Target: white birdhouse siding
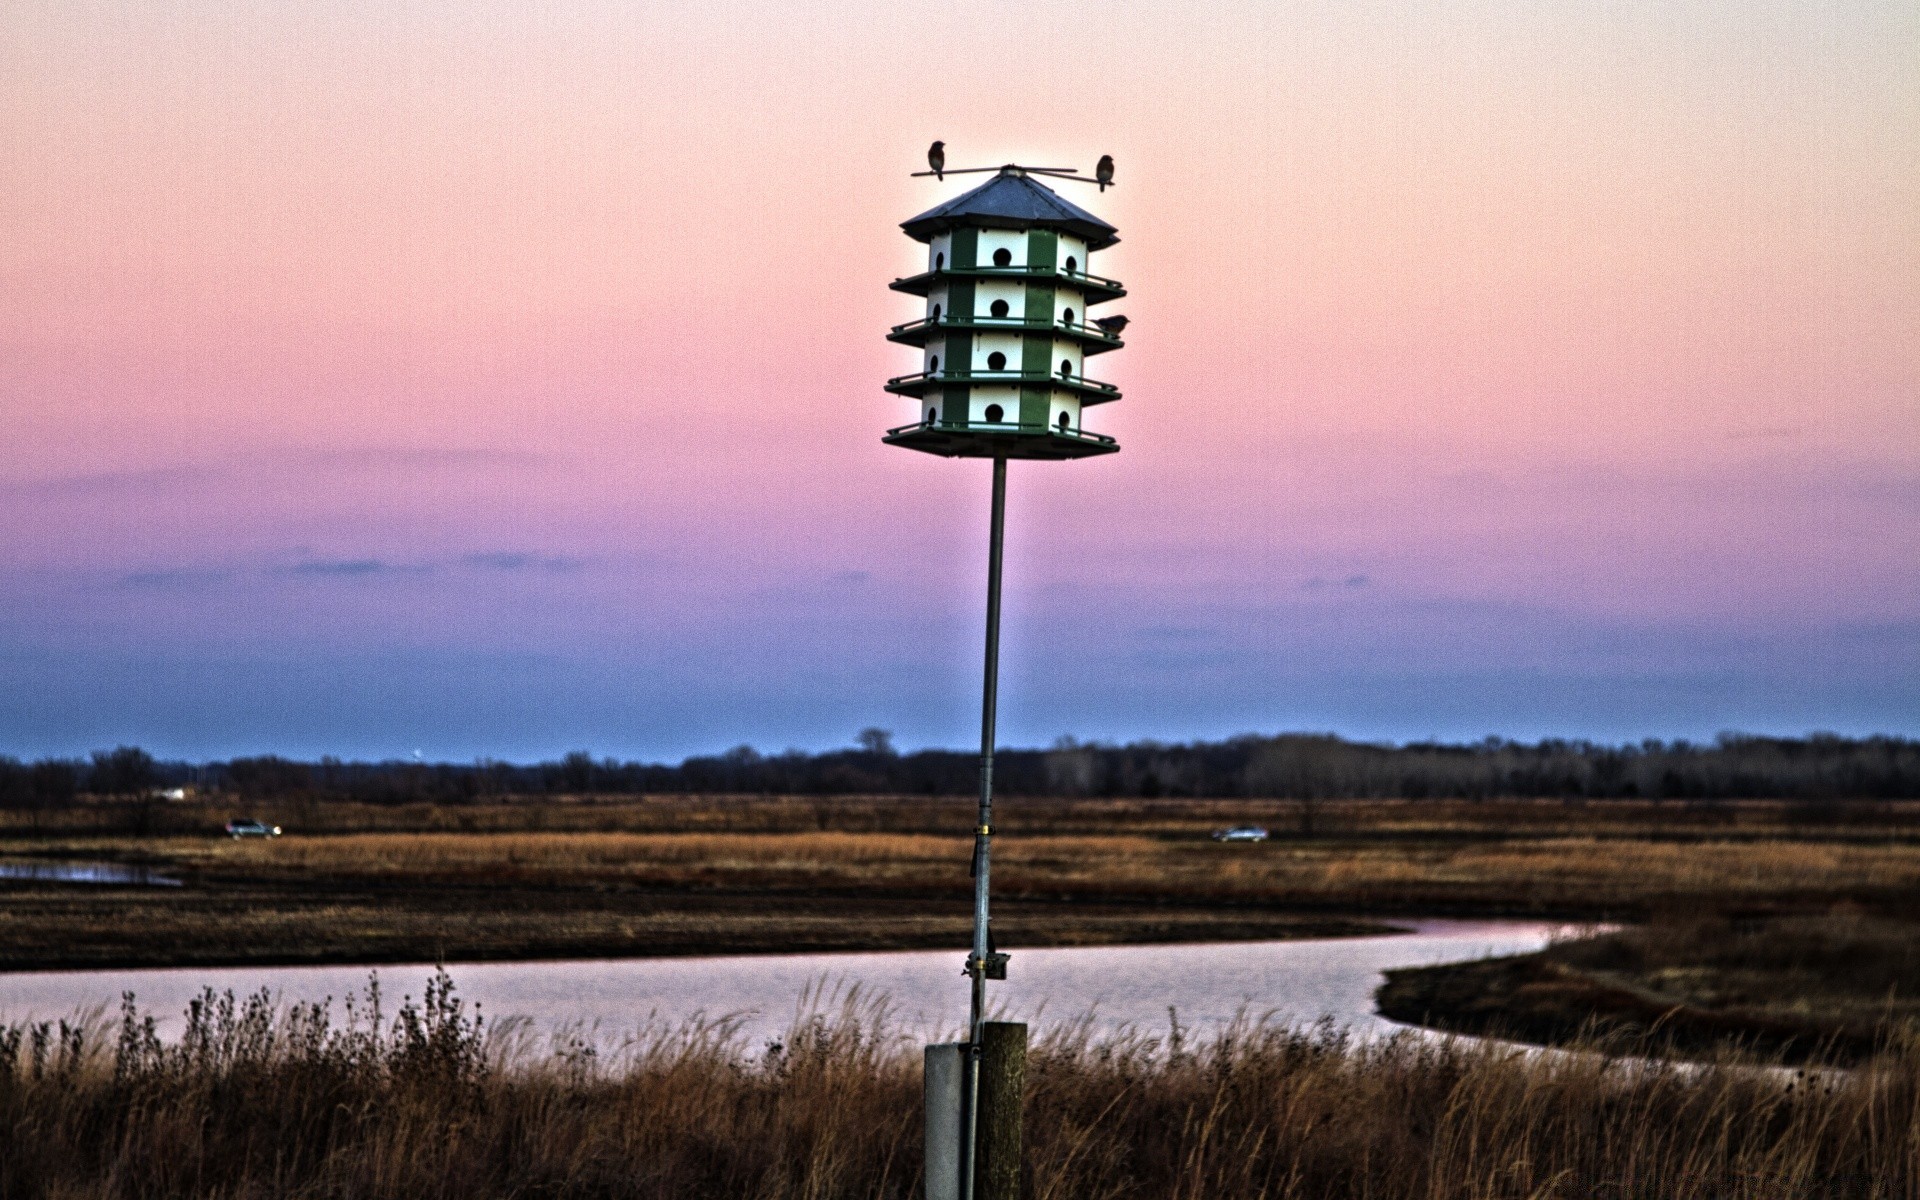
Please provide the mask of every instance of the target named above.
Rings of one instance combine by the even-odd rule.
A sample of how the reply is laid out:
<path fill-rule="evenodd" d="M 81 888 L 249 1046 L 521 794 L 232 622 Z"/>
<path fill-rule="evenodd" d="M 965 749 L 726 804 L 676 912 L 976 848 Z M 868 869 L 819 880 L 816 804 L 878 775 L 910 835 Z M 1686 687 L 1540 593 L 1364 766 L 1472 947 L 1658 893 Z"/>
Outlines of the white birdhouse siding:
<path fill-rule="evenodd" d="M 1058 239 L 1057 260 L 1059 270 L 1084 273 L 1088 270 L 1088 254 L 1084 241 L 1063 233 Z M 1069 259 L 1073 260 L 1072 266 L 1067 263 Z"/>
<path fill-rule="evenodd" d="M 993 319 L 993 307 L 996 301 L 1002 302 L 1006 305 L 1005 318 L 1019 318 L 1024 310 L 1026 288 L 1023 283 L 994 280 L 981 280 L 975 290 L 974 315 L 980 319 Z"/>
<path fill-rule="evenodd" d="M 1011 386 L 988 386 L 970 388 L 968 418 L 969 424 L 981 424 L 994 423 L 1004 424 L 1017 422 L 1019 418 L 1019 389 Z M 997 409 L 997 422 L 988 409 Z"/>
<path fill-rule="evenodd" d="M 1016 371 L 1021 369 L 1022 357 L 1022 338 L 1016 334 L 983 333 L 974 340 L 972 359 L 972 369 L 978 373 L 995 370 Z M 991 365 L 993 354 L 1003 355 L 1003 363 L 997 369 Z"/>
<path fill-rule="evenodd" d="M 1085 323 L 1088 319 L 1083 294 L 1068 288 L 1056 289 L 1054 300 L 1054 319 L 1056 323 Z"/>
<path fill-rule="evenodd" d="M 1025 231 L 982 229 L 978 236 L 977 263 L 983 268 L 1003 265 L 998 260 L 998 252 L 1005 250 L 1008 261 L 1005 265 L 1011 267 L 1023 267 L 1027 265 L 1027 250 L 1028 236 Z"/>
<path fill-rule="evenodd" d="M 930 289 L 927 299 L 926 316 L 928 320 L 936 320 L 936 315 L 945 316 L 949 311 L 949 296 L 946 287 Z"/>
<path fill-rule="evenodd" d="M 952 256 L 951 233 L 935 235 L 929 244 L 927 258 L 927 269 L 932 272 L 953 265 Z"/>
<path fill-rule="evenodd" d="M 1080 429 L 1081 407 L 1079 400 L 1070 394 L 1055 390 L 1052 394 L 1050 405 L 1049 426 L 1055 429 L 1063 428 L 1061 421 L 1063 417 L 1067 420 L 1064 428 L 1076 432 Z"/>

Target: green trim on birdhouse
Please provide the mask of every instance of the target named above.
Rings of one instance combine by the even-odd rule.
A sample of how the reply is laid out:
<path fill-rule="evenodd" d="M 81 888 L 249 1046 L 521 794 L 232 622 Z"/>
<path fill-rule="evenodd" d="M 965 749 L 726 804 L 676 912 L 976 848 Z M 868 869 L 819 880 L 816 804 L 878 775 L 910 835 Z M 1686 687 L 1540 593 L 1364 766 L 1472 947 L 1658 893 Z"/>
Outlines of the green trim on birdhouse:
<path fill-rule="evenodd" d="M 957 269 L 970 269 L 977 266 L 979 229 L 970 227 L 963 227 L 952 230 L 950 249 L 950 266 Z"/>
<path fill-rule="evenodd" d="M 942 393 L 942 405 L 939 424 L 944 427 L 959 428 L 965 427 L 970 400 L 970 388 L 961 386 L 945 388 Z"/>
<path fill-rule="evenodd" d="M 1054 340 L 1049 336 L 1042 335 L 1036 336 L 1030 335 L 1022 338 L 1022 357 L 1021 370 L 1023 374 L 1047 376 L 1052 374 L 1052 356 L 1054 348 Z"/>
<path fill-rule="evenodd" d="M 969 320 L 973 317 L 976 303 L 976 282 L 971 279 L 954 279 L 948 285 L 948 302 L 944 315 L 950 319 L 959 320 Z"/>
<path fill-rule="evenodd" d="M 1046 427 L 1048 423 L 1051 404 L 1052 390 L 1046 387 L 1029 385 L 1020 389 L 1019 418 L 1020 425 Z"/>
<path fill-rule="evenodd" d="M 946 352 L 943 358 L 942 375 L 964 375 L 971 370 L 973 334 L 962 330 L 947 333 L 946 342 Z"/>
<path fill-rule="evenodd" d="M 1029 231 L 1027 251 L 1027 264 L 1030 268 L 1041 269 L 1052 269 L 1058 263 L 1058 234 L 1049 230 L 1034 229 Z"/>
<path fill-rule="evenodd" d="M 1025 291 L 1025 319 L 1030 322 L 1042 322 L 1050 325 L 1054 323 L 1055 297 L 1055 288 L 1038 284 L 1029 284 Z"/>

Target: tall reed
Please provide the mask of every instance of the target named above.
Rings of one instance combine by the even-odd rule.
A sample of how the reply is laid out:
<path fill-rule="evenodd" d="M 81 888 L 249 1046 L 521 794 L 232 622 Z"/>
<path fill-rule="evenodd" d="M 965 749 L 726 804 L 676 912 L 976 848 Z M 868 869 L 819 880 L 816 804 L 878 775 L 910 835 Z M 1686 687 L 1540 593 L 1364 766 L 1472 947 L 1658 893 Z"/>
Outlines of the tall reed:
<path fill-rule="evenodd" d="M 806 1010 L 778 1043 L 754 1047 L 728 1019 L 643 1025 L 623 1043 L 605 1044 L 568 1030 L 543 1039 L 522 1024 L 481 1022 L 442 975 L 424 998 L 388 1012 L 377 992 L 354 997 L 338 1020 L 332 1008 L 203 994 L 177 1040 L 165 1042 L 129 996 L 117 1026 L 103 1019 L 0 1029 L 0 1197 L 392 1197 L 491 1200 L 496 1197 L 916 1197 L 920 1192 L 919 1052 L 878 1003 L 856 994 Z M 1034 1199 L 1328 1197 L 1361 1199 L 1910 1197 L 1920 1193 L 1920 1044 L 1909 1038 L 1853 1073 L 1652 1064 L 1608 1053 L 1524 1055 L 1495 1046 L 1413 1036 L 1364 1043 L 1329 1025 L 1300 1030 L 1245 1020 L 1197 1038 L 1188 1031 L 1101 1033 L 1088 1021 L 1039 1035 L 1028 1070 L 1026 1194 Z"/>

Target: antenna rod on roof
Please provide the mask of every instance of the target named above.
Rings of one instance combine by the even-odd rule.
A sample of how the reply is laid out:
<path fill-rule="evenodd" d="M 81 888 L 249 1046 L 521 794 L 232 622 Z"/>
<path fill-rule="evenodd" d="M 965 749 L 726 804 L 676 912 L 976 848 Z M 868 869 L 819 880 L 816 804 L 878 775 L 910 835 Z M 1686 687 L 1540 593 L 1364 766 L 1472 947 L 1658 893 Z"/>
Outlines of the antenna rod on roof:
<path fill-rule="evenodd" d="M 1076 173 L 1065 173 L 1042 170 L 1036 170 L 1031 173 L 1042 174 L 1052 178 L 1056 178 L 1075 182 L 1098 183 L 1102 181 Z M 1113 186 L 1111 181 L 1107 181 L 1104 186 Z"/>
<path fill-rule="evenodd" d="M 995 167 L 965 168 L 945 168 L 911 173 L 910 177 L 943 177 L 947 174 L 960 174 L 1001 172 L 1010 170 L 1031 173 L 1037 173 L 1068 177 L 1078 177 L 1077 168 L 1047 167 L 1033 167 L 1010 163 Z"/>
<path fill-rule="evenodd" d="M 947 175 L 982 173 L 997 173 L 1013 170 L 1030 175 L 1040 175 L 1051 178 L 1093 184 L 1101 184 L 1103 190 L 1114 185 L 1110 178 L 1103 180 L 1080 174 L 1076 168 L 1024 167 L 1013 163 L 1000 167 L 966 168 L 947 168 L 940 171 L 923 171 L 910 173 L 910 177 L 916 178 L 927 177 L 943 178 Z"/>

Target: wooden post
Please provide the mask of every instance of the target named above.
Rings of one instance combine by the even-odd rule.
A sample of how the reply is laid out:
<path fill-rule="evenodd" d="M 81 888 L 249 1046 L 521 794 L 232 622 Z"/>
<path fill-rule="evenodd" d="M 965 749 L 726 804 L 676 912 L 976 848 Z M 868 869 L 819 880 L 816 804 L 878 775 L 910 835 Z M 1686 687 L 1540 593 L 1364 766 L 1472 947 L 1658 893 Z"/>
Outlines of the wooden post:
<path fill-rule="evenodd" d="M 1022 1143 L 1025 1071 L 1028 1029 L 1024 1023 L 984 1022 L 983 1031 L 978 1137 L 977 1142 L 978 1182 L 974 1200 L 1019 1200 L 1021 1189 Z"/>

